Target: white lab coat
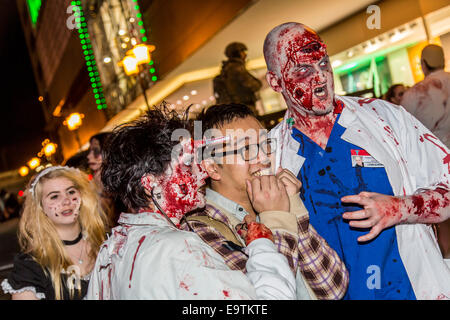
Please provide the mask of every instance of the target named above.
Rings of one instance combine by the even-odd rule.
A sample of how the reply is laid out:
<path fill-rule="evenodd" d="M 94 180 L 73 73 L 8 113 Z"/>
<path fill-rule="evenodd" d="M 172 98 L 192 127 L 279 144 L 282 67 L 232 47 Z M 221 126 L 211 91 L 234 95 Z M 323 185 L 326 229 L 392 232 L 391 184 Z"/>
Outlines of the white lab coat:
<path fill-rule="evenodd" d="M 164 217 L 156 213 L 140 213 L 136 214 L 122 214 L 119 220 L 119 226 L 113 229 L 112 235 L 101 247 L 92 274 L 86 299 L 108 299 L 157 299 L 161 300 L 188 299 L 296 299 L 296 285 L 294 276 L 285 257 L 277 252 L 275 245 L 269 239 L 256 239 L 248 247 L 247 275 L 241 272 L 229 269 L 221 256 L 199 238 L 197 234 L 176 229 L 170 225 Z"/>
<path fill-rule="evenodd" d="M 347 129 L 341 137 L 346 141 L 358 146 L 365 150 L 377 160 L 384 165 L 395 196 L 412 195 L 420 189 L 432 189 L 438 185 L 449 190 L 450 182 L 450 160 L 449 151 L 443 143 L 431 136 L 431 132 L 402 107 L 380 100 L 335 96 L 346 105 L 339 119 L 338 123 Z M 399 252 L 411 283 L 417 299 L 450 299 L 450 261 L 443 258 L 431 226 L 422 224 L 405 224 L 395 226 L 398 243 Z M 290 128 L 287 121 L 292 115 L 287 111 L 284 120 L 269 133 L 270 137 L 277 138 L 276 169 L 280 166 L 288 169 L 297 174 L 306 159 L 298 155 L 299 143 L 291 137 Z"/>

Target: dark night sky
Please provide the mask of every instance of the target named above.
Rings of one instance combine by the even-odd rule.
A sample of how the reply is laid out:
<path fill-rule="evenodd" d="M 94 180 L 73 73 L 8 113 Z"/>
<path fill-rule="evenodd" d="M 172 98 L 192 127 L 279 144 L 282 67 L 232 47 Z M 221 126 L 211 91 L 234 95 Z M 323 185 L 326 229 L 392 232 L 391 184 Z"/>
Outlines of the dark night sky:
<path fill-rule="evenodd" d="M 44 132 L 45 120 L 38 98 L 38 94 L 25 39 L 23 33 L 15 0 L 0 0 L 0 59 L 2 67 L 0 90 L 1 103 L 0 110 L 0 172 L 19 168 L 40 151 L 40 144 L 47 137 Z"/>

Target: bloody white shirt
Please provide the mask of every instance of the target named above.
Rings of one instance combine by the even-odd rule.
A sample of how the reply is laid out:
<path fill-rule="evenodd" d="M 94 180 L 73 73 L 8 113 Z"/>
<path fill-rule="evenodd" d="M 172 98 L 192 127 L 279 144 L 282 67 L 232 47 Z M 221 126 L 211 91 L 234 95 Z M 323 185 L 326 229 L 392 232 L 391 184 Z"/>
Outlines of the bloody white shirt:
<path fill-rule="evenodd" d="M 422 81 L 418 83 L 405 92 L 400 104 L 420 121 L 448 147 L 450 147 L 450 73 L 440 70 L 430 74 Z"/>
<path fill-rule="evenodd" d="M 267 239 L 255 239 L 248 247 L 247 275 L 239 271 L 229 269 L 221 256 L 199 238 L 197 234 L 173 228 L 164 217 L 157 213 L 148 212 L 135 214 L 121 214 L 118 227 L 114 228 L 109 239 L 101 246 L 92 275 L 86 299 L 121 299 L 212 299 L 296 299 L 295 279 L 284 256 L 278 253 L 273 243 Z"/>

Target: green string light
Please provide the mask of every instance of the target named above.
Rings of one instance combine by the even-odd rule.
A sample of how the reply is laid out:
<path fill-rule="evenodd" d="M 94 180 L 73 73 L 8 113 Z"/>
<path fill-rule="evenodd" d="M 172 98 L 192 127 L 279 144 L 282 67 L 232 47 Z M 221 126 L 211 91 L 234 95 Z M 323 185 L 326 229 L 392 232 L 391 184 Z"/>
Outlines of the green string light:
<path fill-rule="evenodd" d="M 33 28 L 37 26 L 36 25 L 41 7 L 42 1 L 40 0 L 27 0 L 27 4 L 29 9 L 30 18 L 33 26 Z"/>
<path fill-rule="evenodd" d="M 141 41 L 145 44 L 148 40 L 147 33 L 144 26 L 144 22 L 142 20 L 143 15 L 140 11 L 140 7 L 136 4 L 134 8 L 136 12 L 136 18 L 138 26 L 140 26 L 139 32 L 141 35 Z M 153 66 L 149 71 L 153 76 L 151 78 L 152 81 L 155 82 L 159 79 L 158 78 L 155 74 L 156 70 Z M 149 65 L 152 66 L 154 65 L 154 60 L 150 61 Z M 132 0 L 132 2 L 137 3 L 137 0 Z"/>
<path fill-rule="evenodd" d="M 107 107 L 106 101 L 105 99 L 101 82 L 96 64 L 95 56 L 93 52 L 89 34 L 83 9 L 81 5 L 81 1 L 72 1 L 71 3 L 74 7 L 73 9 L 76 23 L 78 30 L 80 41 L 85 59 L 86 66 L 89 73 L 90 80 L 98 110 L 106 109 Z"/>
<path fill-rule="evenodd" d="M 106 100 L 104 94 L 96 63 L 95 56 L 93 52 L 89 34 L 83 9 L 81 5 L 81 1 L 72 1 L 71 4 L 75 6 L 74 11 L 75 21 L 78 29 L 80 41 L 85 58 L 85 62 L 88 70 L 91 84 L 98 110 L 107 108 Z M 142 19 L 142 14 L 139 5 L 135 4 L 134 8 L 136 12 L 137 23 L 141 28 L 139 31 L 143 43 L 147 42 L 148 40 Z M 152 75 L 151 80 L 155 82 L 159 79 L 155 74 L 157 70 L 153 67 L 149 71 Z M 153 59 L 149 64 L 151 66 L 155 65 Z M 131 0 L 136 4 L 138 0 Z"/>

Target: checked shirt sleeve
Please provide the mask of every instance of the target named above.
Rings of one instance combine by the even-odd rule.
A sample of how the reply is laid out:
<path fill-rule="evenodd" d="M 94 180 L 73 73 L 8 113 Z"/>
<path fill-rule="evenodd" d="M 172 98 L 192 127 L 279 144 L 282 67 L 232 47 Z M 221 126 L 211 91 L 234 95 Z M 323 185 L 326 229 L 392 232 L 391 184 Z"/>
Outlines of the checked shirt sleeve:
<path fill-rule="evenodd" d="M 299 232 L 298 241 L 299 257 L 298 262 L 298 266 L 305 279 L 308 283 L 316 295 L 319 300 L 336 300 L 340 299 L 344 296 L 347 289 L 349 279 L 348 272 L 345 265 L 337 254 L 309 223 L 309 216 L 298 217 Z"/>
<path fill-rule="evenodd" d="M 292 271 L 295 273 L 298 268 L 311 289 L 319 300 L 336 300 L 340 299 L 344 296 L 347 289 L 349 277 L 346 267 L 337 254 L 309 223 L 309 215 L 297 194 L 291 197 L 291 212 L 270 212 L 262 213 L 268 221 L 264 222 L 274 233 L 274 240 L 279 252 L 286 256 Z M 287 223 L 283 225 L 280 221 L 282 215 L 285 215 Z M 275 224 L 271 223 L 275 214 L 277 215 Z M 293 225 L 297 227 L 295 233 Z M 292 224 L 293 219 L 297 222 Z"/>

